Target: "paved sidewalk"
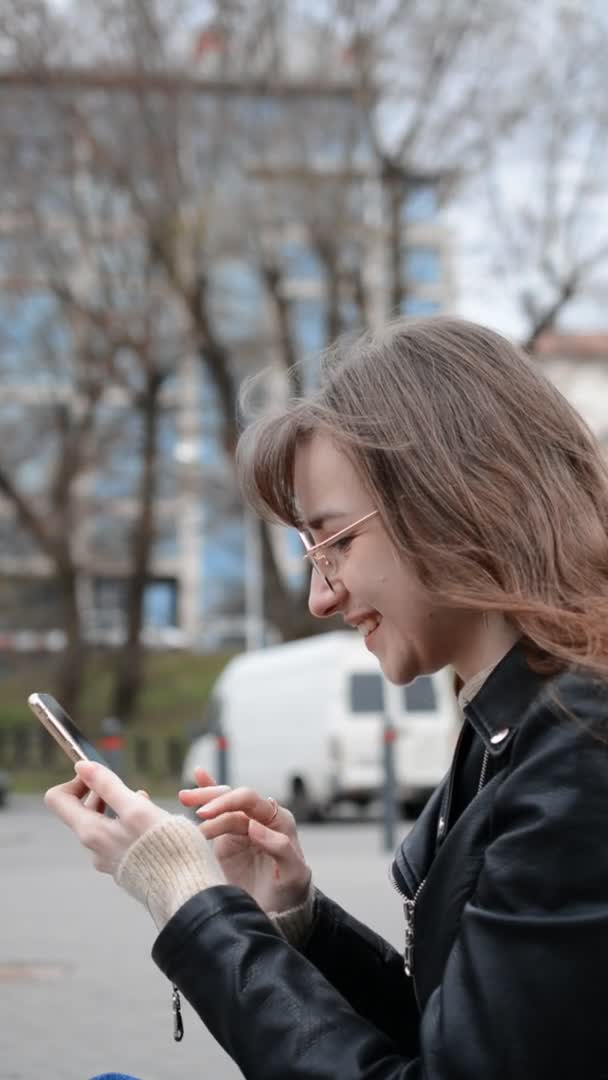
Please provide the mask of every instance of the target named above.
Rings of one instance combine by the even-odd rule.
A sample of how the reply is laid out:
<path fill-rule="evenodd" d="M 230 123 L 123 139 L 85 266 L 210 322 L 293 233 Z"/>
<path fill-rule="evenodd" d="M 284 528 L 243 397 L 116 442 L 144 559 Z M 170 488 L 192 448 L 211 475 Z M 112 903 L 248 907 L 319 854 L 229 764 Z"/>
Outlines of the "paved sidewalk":
<path fill-rule="evenodd" d="M 145 912 L 106 877 L 96 873 L 68 830 L 48 814 L 38 799 L 14 796 L 11 806 L 0 814 L 0 1080 L 85 1080 L 104 1071 L 130 1072 L 143 1080 L 236 1080 L 241 1074 L 184 1002 L 185 1037 L 181 1044 L 173 1043 L 170 986 L 149 957 L 156 930 Z M 390 858 L 383 852 L 380 824 L 342 824 L 303 827 L 301 838 L 319 887 L 399 947 L 402 939 L 402 921 L 399 900 L 386 879 Z"/>

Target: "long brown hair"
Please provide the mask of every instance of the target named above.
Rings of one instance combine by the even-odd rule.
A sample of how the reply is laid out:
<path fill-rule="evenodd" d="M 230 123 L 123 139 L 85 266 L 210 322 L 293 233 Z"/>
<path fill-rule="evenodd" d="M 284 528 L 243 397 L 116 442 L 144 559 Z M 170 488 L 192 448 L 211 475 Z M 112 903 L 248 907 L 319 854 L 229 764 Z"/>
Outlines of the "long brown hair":
<path fill-rule="evenodd" d="M 428 592 L 462 609 L 502 612 L 519 629 L 534 667 L 550 672 L 574 664 L 608 676 L 608 465 L 600 445 L 576 411 L 519 348 L 487 328 L 452 317 L 396 320 L 382 329 L 339 339 L 323 359 L 321 387 L 310 398 L 290 400 L 281 410 L 250 425 L 241 437 L 237 457 L 244 496 L 260 515 L 291 524 L 300 522 L 292 481 L 296 447 L 316 431 L 328 435 L 353 463 L 372 497 L 396 549 L 411 563 Z"/>

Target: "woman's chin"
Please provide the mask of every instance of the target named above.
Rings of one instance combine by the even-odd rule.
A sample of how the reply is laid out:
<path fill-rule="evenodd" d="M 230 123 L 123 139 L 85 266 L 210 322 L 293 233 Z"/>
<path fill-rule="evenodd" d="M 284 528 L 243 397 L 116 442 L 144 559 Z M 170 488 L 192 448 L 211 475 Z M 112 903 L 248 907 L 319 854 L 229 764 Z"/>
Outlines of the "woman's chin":
<path fill-rule="evenodd" d="M 383 673 L 386 679 L 391 683 L 397 685 L 406 685 L 415 679 L 419 673 L 418 666 L 411 655 L 396 655 L 388 652 L 384 655 L 378 655 L 378 659 Z"/>

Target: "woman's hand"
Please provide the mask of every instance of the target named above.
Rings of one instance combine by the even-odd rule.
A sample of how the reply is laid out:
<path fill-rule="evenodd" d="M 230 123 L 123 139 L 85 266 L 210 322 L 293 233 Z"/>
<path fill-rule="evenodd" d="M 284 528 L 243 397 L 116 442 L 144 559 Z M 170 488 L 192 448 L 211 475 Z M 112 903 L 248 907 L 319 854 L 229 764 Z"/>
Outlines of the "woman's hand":
<path fill-rule="evenodd" d="M 131 844 L 150 828 L 169 818 L 168 812 L 156 806 L 143 791 L 136 793 L 129 789 L 115 773 L 100 764 L 91 762 L 80 762 L 74 767 L 77 775 L 73 780 L 49 789 L 45 796 L 45 803 L 76 834 L 82 845 L 93 852 L 95 867 L 102 872 L 114 875 L 124 855 Z M 115 818 L 104 817 L 100 810 L 106 804 L 117 814 Z"/>
<path fill-rule="evenodd" d="M 279 807 L 276 815 L 274 802 L 247 788 L 232 789 L 218 785 L 204 769 L 195 769 L 195 778 L 198 788 L 181 790 L 178 796 L 184 806 L 195 808 L 198 816 L 204 819 L 200 829 L 206 838 L 214 841 L 214 852 L 228 882 L 247 891 L 265 912 L 281 912 L 298 905 L 306 898 L 311 878 L 298 838 L 294 817 L 286 808 Z"/>

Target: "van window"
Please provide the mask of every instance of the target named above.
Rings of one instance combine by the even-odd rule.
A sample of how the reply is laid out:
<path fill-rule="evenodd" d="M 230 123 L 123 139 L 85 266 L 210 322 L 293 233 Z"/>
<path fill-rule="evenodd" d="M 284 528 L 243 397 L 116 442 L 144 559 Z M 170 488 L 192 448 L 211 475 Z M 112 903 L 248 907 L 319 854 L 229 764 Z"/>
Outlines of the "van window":
<path fill-rule="evenodd" d="M 380 674 L 372 673 L 353 673 L 350 678 L 350 708 L 353 713 L 383 712 L 384 707 L 384 698 L 382 678 Z"/>
<path fill-rule="evenodd" d="M 437 705 L 435 691 L 432 679 L 428 676 L 422 675 L 417 678 L 410 684 L 403 688 L 403 705 L 405 710 L 409 712 L 422 711 L 434 711 Z"/>

